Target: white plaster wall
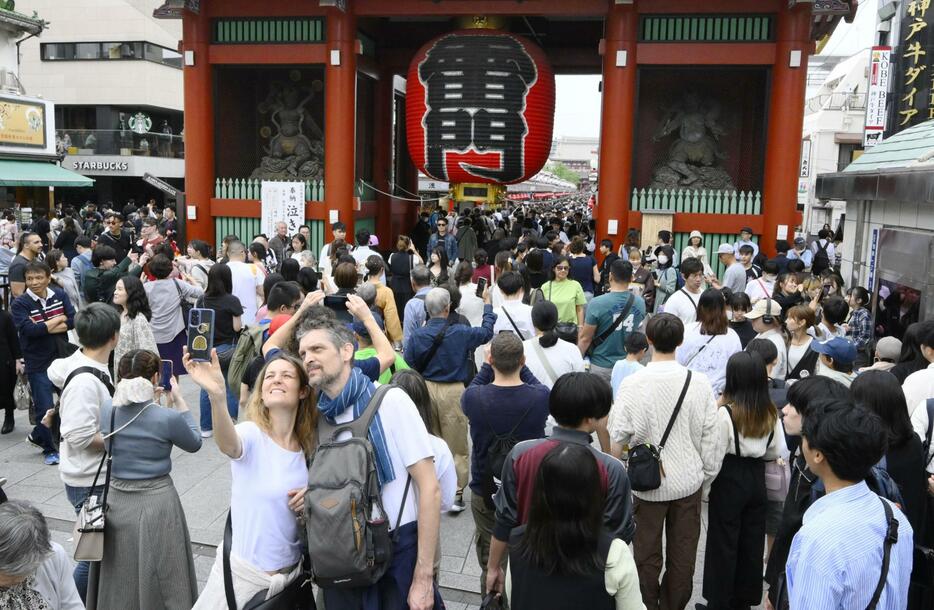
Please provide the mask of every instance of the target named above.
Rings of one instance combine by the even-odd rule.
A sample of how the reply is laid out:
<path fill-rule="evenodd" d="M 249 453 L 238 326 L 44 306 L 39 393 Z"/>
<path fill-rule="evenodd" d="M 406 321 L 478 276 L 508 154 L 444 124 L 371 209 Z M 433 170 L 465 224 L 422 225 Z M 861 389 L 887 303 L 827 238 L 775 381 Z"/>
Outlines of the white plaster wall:
<path fill-rule="evenodd" d="M 17 74 L 16 47 L 14 42 L 20 38 L 11 32 L 5 29 L 0 29 L 0 69 Z"/>
<path fill-rule="evenodd" d="M 182 70 L 146 61 L 41 61 L 39 43 L 97 41 L 146 41 L 177 50 L 181 34 L 181 20 L 155 20 L 151 12 L 162 3 L 157 0 L 18 0 L 17 11 L 27 14 L 37 11 L 39 17 L 51 23 L 39 39 L 31 39 L 21 45 L 21 80 L 29 95 L 39 95 L 63 105 L 143 105 L 183 110 Z"/>

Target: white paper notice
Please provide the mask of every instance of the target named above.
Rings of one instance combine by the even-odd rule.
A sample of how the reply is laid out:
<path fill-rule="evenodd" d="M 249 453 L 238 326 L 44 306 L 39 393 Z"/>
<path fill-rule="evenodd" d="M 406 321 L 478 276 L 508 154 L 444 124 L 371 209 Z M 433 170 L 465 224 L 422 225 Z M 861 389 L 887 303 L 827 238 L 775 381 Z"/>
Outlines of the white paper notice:
<path fill-rule="evenodd" d="M 337 210 L 329 210 L 329 224 L 333 224 L 337 222 L 339 222 L 339 211 Z"/>
<path fill-rule="evenodd" d="M 305 186 L 303 182 L 285 182 L 263 181 L 261 185 L 261 230 L 267 235 L 276 235 L 275 224 L 280 221 L 285 221 L 288 226 L 288 234 L 293 235 L 298 232 L 299 227 L 305 224 L 305 202 L 304 198 Z"/>
<path fill-rule="evenodd" d="M 777 232 L 776 239 L 787 239 L 788 235 L 788 225 L 777 225 Z"/>
<path fill-rule="evenodd" d="M 613 235 L 618 235 L 618 220 L 610 219 L 608 222 L 607 230 L 608 234 Z"/>

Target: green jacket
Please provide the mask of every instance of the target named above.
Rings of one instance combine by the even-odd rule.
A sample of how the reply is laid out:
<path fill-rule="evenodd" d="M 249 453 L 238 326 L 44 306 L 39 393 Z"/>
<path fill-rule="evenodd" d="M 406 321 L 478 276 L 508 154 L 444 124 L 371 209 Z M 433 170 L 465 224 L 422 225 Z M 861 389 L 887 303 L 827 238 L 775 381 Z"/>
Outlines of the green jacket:
<path fill-rule="evenodd" d="M 380 375 L 378 382 L 382 385 L 390 383 L 392 376 L 399 370 L 412 368 L 406 362 L 401 355 L 397 352 L 395 356 L 395 360 L 394 364 Z M 371 347 L 360 349 L 355 352 L 355 360 L 361 360 L 376 357 L 377 353 L 376 349 Z"/>
<path fill-rule="evenodd" d="M 88 302 L 100 302 L 111 303 L 117 281 L 128 275 L 139 275 L 143 269 L 138 265 L 132 263 L 128 256 L 114 267 L 108 270 L 92 267 L 85 272 L 83 283 L 83 289 L 84 295 Z"/>

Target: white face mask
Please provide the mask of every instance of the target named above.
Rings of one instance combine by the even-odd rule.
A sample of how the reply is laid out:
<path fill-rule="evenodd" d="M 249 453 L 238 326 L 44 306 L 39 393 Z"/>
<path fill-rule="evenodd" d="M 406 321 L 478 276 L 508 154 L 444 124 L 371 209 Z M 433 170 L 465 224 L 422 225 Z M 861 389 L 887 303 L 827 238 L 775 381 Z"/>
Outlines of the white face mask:
<path fill-rule="evenodd" d="M 834 370 L 819 359 L 815 371 L 815 375 L 826 375 L 833 372 Z"/>
<path fill-rule="evenodd" d="M 733 318 L 733 314 L 732 310 L 726 310 L 726 316 L 729 321 L 731 321 Z"/>
<path fill-rule="evenodd" d="M 660 265 L 666 265 L 669 261 L 669 257 L 663 254 L 657 257 L 657 260 Z"/>

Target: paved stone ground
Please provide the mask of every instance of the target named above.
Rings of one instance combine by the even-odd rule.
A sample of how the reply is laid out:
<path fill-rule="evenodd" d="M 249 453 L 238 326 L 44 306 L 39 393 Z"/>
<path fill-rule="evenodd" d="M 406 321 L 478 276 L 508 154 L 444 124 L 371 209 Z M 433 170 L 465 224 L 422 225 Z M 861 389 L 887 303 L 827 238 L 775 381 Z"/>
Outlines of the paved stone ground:
<path fill-rule="evenodd" d="M 203 586 L 214 560 L 216 548 L 223 535 L 223 529 L 230 498 L 230 471 L 228 461 L 218 450 L 212 439 L 206 439 L 201 450 L 193 455 L 177 450 L 173 456 L 172 477 L 184 508 L 192 540 L 199 585 Z M 67 549 L 71 548 L 71 530 L 74 519 L 74 513 L 66 498 L 57 467 L 45 466 L 37 449 L 24 441 L 30 429 L 26 411 L 16 412 L 16 429 L 11 434 L 0 436 L 0 476 L 9 479 L 4 489 L 10 497 L 29 501 L 38 506 L 49 520 L 54 539 Z M 439 580 L 447 607 L 451 610 L 479 610 L 479 588 L 480 570 L 473 548 L 474 525 L 469 509 L 456 516 L 443 515 L 441 529 L 442 558 Z M 705 509 L 694 580 L 694 596 L 688 608 L 701 601 L 704 542 L 706 538 L 706 513 Z M 182 379 L 183 394 L 193 411 L 197 411 L 198 397 L 196 388 L 187 377 Z"/>

